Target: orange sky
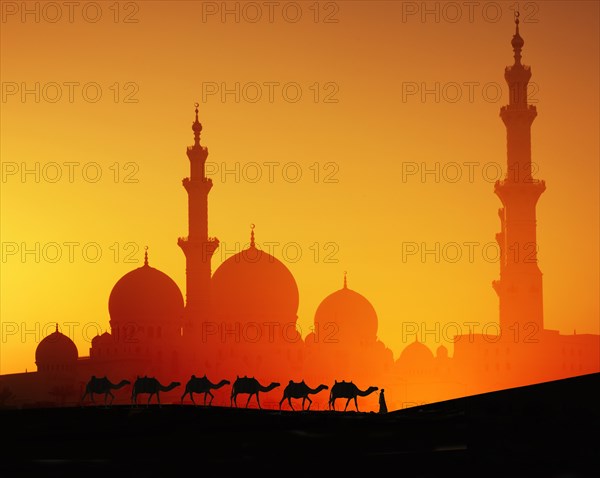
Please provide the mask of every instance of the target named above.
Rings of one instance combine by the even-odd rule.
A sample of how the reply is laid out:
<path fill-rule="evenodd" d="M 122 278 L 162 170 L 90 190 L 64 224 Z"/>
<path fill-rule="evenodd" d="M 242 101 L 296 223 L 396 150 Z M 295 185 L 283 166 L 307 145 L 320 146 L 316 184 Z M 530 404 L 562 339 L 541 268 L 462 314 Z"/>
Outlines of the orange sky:
<path fill-rule="evenodd" d="M 202 143 L 208 147 L 213 188 L 209 197 L 209 231 L 222 242 L 213 259 L 213 268 L 249 242 L 250 224 L 255 223 L 256 243 L 275 242 L 274 255 L 285 262 L 295 277 L 300 291 L 299 328 L 306 336 L 320 300 L 342 286 L 344 271 L 348 271 L 348 286 L 370 299 L 379 316 L 379 337 L 397 355 L 415 338 L 405 333 L 416 328 L 428 346 L 447 345 L 453 334 L 498 321 L 498 299 L 490 284 L 499 274 L 494 240 L 500 226 L 492 183 L 505 163 L 505 129 L 497 113 L 508 102 L 503 68 L 512 63 L 513 2 L 480 2 L 470 8 L 463 2 L 281 2 L 271 8 L 264 2 L 226 2 L 230 12 L 223 18 L 223 2 L 82 2 L 71 11 L 61 2 L 3 2 L 0 36 L 1 116 L 1 309 L 0 374 L 34 369 L 34 350 L 51 323 L 58 322 L 86 356 L 93 335 L 108 328 L 108 296 L 117 279 L 143 262 L 143 246 L 149 245 L 150 264 L 169 274 L 185 293 L 185 261 L 176 239 L 187 234 L 187 197 L 180 180 L 190 173 L 185 148 L 192 143 L 193 102 L 201 101 Z M 545 327 L 567 333 L 599 333 L 599 7 L 597 2 L 521 2 L 521 34 L 524 39 L 523 62 L 533 68 L 531 96 L 539 111 L 532 128 L 532 159 L 547 188 L 537 207 L 540 268 L 544 275 Z M 441 254 L 420 255 L 424 248 L 434 250 L 437 242 Z M 416 255 L 405 254 L 416 245 Z"/>

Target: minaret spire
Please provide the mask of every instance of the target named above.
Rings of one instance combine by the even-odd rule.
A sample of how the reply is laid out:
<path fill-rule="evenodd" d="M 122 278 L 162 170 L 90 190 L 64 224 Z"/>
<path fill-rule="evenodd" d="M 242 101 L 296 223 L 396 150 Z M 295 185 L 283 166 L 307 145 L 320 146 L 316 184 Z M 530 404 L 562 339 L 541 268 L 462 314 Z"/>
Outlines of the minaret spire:
<path fill-rule="evenodd" d="M 501 231 L 495 236 L 500 249 L 500 279 L 492 283 L 499 297 L 500 327 L 501 333 L 510 334 L 517 327 L 532 334 L 543 331 L 542 274 L 537 264 L 536 211 L 537 201 L 545 189 L 545 182 L 533 178 L 531 151 L 531 126 L 537 115 L 536 106 L 528 104 L 527 89 L 531 74 L 531 68 L 521 63 L 521 54 L 524 41 L 519 32 L 519 11 L 514 13 L 516 28 L 511 43 L 514 53 L 514 64 L 505 68 L 504 76 L 509 88 L 509 104 L 501 108 L 500 115 L 506 127 L 507 163 L 505 178 L 496 182 L 493 190 L 504 206 L 498 210 Z"/>
<path fill-rule="evenodd" d="M 251 224 L 251 230 L 250 243 L 250 247 L 254 248 L 255 246 L 255 235 L 254 231 L 255 227 L 255 224 Z"/>
<path fill-rule="evenodd" d="M 521 52 L 524 45 L 524 39 L 520 36 L 519 31 L 519 18 L 520 14 L 518 10 L 515 13 L 515 20 L 516 30 L 515 34 L 512 39 L 511 44 L 513 46 L 515 65 L 521 64 L 521 56 L 522 58 Z"/>
<path fill-rule="evenodd" d="M 192 125 L 192 129 L 194 133 L 194 147 L 198 148 L 199 146 L 200 148 L 200 134 L 202 130 L 202 126 L 200 122 L 199 121 L 198 117 L 199 109 L 198 111 L 199 103 L 196 102 L 194 105 L 195 107 L 195 120 L 193 124 Z"/>
<path fill-rule="evenodd" d="M 347 286 L 347 271 L 344 271 L 344 275 L 343 288 L 345 289 L 349 288 Z"/>
<path fill-rule="evenodd" d="M 145 246 L 144 261 L 144 266 L 148 266 L 148 246 Z"/>

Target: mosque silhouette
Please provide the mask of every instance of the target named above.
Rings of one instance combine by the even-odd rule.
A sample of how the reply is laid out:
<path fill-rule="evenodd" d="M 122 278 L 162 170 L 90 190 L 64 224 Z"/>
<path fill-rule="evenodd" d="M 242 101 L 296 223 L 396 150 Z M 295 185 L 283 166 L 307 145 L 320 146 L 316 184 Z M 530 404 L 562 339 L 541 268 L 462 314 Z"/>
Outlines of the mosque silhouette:
<path fill-rule="evenodd" d="M 228 258 L 212 273 L 210 261 L 220 242 L 208 234 L 208 196 L 213 184 L 204 172 L 209 150 L 200 142 L 201 130 L 197 103 L 192 129 L 195 143 L 187 149 L 191 175 L 182 181 L 188 195 L 189 235 L 177 239 L 186 259 L 186 297 L 168 275 L 153 266 L 146 250 L 144 264 L 121 277 L 111 290 L 108 302 L 111 330 L 93 338 L 88 356 L 81 356 L 72 340 L 57 329 L 40 342 L 35 353 L 36 372 L 0 375 L 0 395 L 5 406 L 27 407 L 80 404 L 90 377 L 107 377 L 113 384 L 125 379 L 132 385 L 139 376 L 155 377 L 164 385 L 175 382 L 185 385 L 192 375 L 232 383 L 240 376 L 254 377 L 262 384 L 306 381 L 310 386 L 333 385 L 335 381 L 352 380 L 362 391 L 374 386 L 386 390 L 387 406 L 392 410 L 496 390 L 600 372 L 600 336 L 593 334 L 565 334 L 544 328 L 542 275 L 535 256 L 532 261 L 526 248 L 536 244 L 536 203 L 546 187 L 544 182 L 532 177 L 530 127 L 537 114 L 536 107 L 527 103 L 527 88 L 532 70 L 520 62 L 523 45 L 518 17 L 512 42 L 515 63 L 504 70 L 511 101 L 499 111 L 507 130 L 507 176 L 495 184 L 494 191 L 503 205 L 499 210 L 500 231 L 496 236 L 500 249 L 500 278 L 492 284 L 499 297 L 498 335 L 472 334 L 455 336 L 453 357 L 443 345 L 434 352 L 417 340 L 406 347 L 395 361 L 393 352 L 378 337 L 378 315 L 369 300 L 349 286 L 347 277 L 340 277 L 341 288 L 325 297 L 314 314 L 314 331 L 303 338 L 296 327 L 299 293 L 296 281 L 283 262 L 261 249 L 256 237 L 261 229 L 251 226 L 248 248 Z M 267 393 L 261 398 L 263 407 L 279 407 L 282 389 Z M 214 405 L 230 405 L 230 385 L 214 391 Z M 181 403 L 183 387 L 162 394 L 162 402 Z M 131 391 L 128 386 L 114 391 L 115 403 L 129 403 Z M 312 409 L 327 409 L 327 393 L 314 395 Z M 378 410 L 376 394 L 360 403 L 362 411 Z M 514 329 L 526 332 L 515 340 Z M 524 253 L 509 253 L 516 246 Z"/>

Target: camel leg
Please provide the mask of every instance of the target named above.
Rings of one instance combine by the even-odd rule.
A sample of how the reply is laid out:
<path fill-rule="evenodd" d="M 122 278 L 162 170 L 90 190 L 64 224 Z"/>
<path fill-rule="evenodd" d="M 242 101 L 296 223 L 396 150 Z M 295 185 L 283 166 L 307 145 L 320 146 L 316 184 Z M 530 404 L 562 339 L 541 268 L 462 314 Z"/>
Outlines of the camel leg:
<path fill-rule="evenodd" d="M 291 397 L 288 397 L 288 402 L 290 406 L 291 410 L 294 410 L 293 405 L 291 399 Z"/>
<path fill-rule="evenodd" d="M 248 397 L 248 399 L 246 404 L 246 408 L 248 408 L 249 403 L 253 394 L 249 394 Z"/>
<path fill-rule="evenodd" d="M 352 398 L 348 398 L 345 406 L 344 411 L 346 411 L 348 405 L 351 399 Z"/>
<path fill-rule="evenodd" d="M 256 393 L 256 399 L 259 409 L 262 409 L 261 404 L 260 406 L 259 395 L 260 394 Z"/>
<path fill-rule="evenodd" d="M 279 407 L 280 411 L 282 407 L 282 404 L 285 400 L 286 396 L 285 398 L 285 394 L 280 401 L 279 403 Z"/>
<path fill-rule="evenodd" d="M 359 411 L 358 409 L 357 398 L 358 397 L 354 397 L 354 401 L 357 413 Z"/>
<path fill-rule="evenodd" d="M 308 410 L 309 410 L 312 403 L 312 401 L 308 396 L 304 398 L 306 398 L 306 401 L 307 399 L 309 403 L 307 409 Z"/>
<path fill-rule="evenodd" d="M 212 404 L 213 399 L 214 401 L 214 396 L 211 391 L 208 391 L 207 394 L 211 397 L 208 405 L 211 406 Z"/>

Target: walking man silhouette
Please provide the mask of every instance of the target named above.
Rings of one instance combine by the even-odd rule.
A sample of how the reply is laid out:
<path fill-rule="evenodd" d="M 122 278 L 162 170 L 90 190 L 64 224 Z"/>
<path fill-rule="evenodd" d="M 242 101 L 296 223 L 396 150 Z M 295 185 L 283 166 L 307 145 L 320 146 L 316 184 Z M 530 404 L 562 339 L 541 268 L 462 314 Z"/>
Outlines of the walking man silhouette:
<path fill-rule="evenodd" d="M 384 394 L 384 389 L 381 389 L 379 396 L 379 413 L 386 413 L 388 412 Z"/>

